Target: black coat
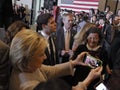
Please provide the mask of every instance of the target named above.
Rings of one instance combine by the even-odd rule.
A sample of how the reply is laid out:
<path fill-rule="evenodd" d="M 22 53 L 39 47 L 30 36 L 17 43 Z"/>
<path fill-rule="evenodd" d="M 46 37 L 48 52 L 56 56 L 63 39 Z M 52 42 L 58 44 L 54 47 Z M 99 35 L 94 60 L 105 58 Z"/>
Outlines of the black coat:
<path fill-rule="evenodd" d="M 13 9 L 12 6 L 12 0 L 0 0 L 0 27 L 4 27 L 4 25 L 6 29 L 12 22 Z"/>
<path fill-rule="evenodd" d="M 49 52 L 48 48 L 46 48 L 45 53 L 47 57 L 46 60 L 44 60 L 43 64 L 48 65 L 54 65 L 59 63 L 58 57 L 58 53 L 56 43 L 56 33 L 52 33 L 54 34 L 51 34 L 49 38 L 51 38 L 53 41 L 53 43 L 55 47 L 55 49 L 54 47 L 55 51 L 54 54 L 52 51 L 51 54 Z M 51 52 L 53 49 L 51 43 L 52 42 L 48 40 L 48 42 L 50 46 L 50 50 Z M 42 34 L 40 33 L 39 33 L 40 35 Z M 53 57 L 54 56 L 56 57 Z"/>
<path fill-rule="evenodd" d="M 10 67 L 9 54 L 9 47 L 4 43 L 0 40 L 0 90 L 8 90 L 8 86 L 10 73 Z"/>
<path fill-rule="evenodd" d="M 111 45 L 110 55 L 109 60 L 110 60 L 109 63 L 111 70 L 113 68 L 118 69 L 119 68 L 120 70 L 120 59 L 119 61 L 120 57 L 120 54 L 119 56 L 120 53 L 119 54 L 120 49 L 120 31 L 118 30 L 116 30 L 115 33 L 115 35 Z"/>
<path fill-rule="evenodd" d="M 97 50 L 95 51 L 87 50 L 89 49 L 85 46 L 87 45 L 80 45 L 76 50 L 74 53 L 73 57 L 72 58 L 73 61 L 80 53 L 85 51 L 89 52 L 92 56 L 96 57 L 103 61 L 103 72 L 105 72 L 105 69 L 108 58 L 107 53 L 108 52 L 104 51 L 106 50 L 101 47 Z M 74 77 L 74 83 L 75 85 L 79 82 L 84 80 L 88 75 L 91 69 L 90 67 L 86 66 L 76 66 L 76 70 L 73 79 Z M 89 85 L 88 90 L 94 90 L 93 86 L 97 83 L 98 83 L 99 79 L 99 78 L 95 80 Z"/>

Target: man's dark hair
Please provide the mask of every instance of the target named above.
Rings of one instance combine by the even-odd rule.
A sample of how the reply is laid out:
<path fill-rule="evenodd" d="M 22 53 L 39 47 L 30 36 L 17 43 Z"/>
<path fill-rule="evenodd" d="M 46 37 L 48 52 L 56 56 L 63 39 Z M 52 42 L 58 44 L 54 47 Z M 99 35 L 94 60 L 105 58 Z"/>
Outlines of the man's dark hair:
<path fill-rule="evenodd" d="M 42 30 L 42 26 L 43 24 L 47 25 L 48 21 L 52 16 L 53 18 L 53 15 L 49 13 L 44 13 L 46 14 L 40 14 L 37 18 L 37 22 L 36 20 L 37 24 L 38 30 Z"/>

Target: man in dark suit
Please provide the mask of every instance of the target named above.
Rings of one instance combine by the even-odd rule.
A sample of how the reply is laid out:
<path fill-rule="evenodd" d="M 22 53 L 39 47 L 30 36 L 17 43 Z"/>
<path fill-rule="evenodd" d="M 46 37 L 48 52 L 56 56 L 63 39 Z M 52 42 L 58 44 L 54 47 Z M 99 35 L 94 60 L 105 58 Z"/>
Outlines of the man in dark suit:
<path fill-rule="evenodd" d="M 119 25 L 115 31 L 115 33 L 111 46 L 110 57 L 109 61 L 110 59 L 109 64 L 109 66 L 111 70 L 111 74 L 108 79 L 107 81 L 107 85 L 109 90 L 119 90 L 120 88 L 120 84 L 119 86 L 120 80 L 120 27 Z"/>
<path fill-rule="evenodd" d="M 9 47 L 4 43 L 0 40 L 0 90 L 8 90 L 8 86 L 10 73 L 10 68 L 9 55 Z"/>
<path fill-rule="evenodd" d="M 58 52 L 60 60 L 60 62 L 63 62 L 61 63 L 69 61 L 69 59 L 73 52 L 71 49 L 72 49 L 72 44 L 73 46 L 74 37 L 73 39 L 74 35 L 78 32 L 75 30 L 74 31 L 72 26 L 73 24 L 73 15 L 69 13 L 68 14 L 64 14 L 63 17 L 63 22 L 64 26 L 59 28 L 58 27 L 57 34 L 57 40 Z M 68 31 L 69 33 L 69 38 L 67 40 L 67 44 L 69 44 L 66 50 L 66 39 L 65 41 L 66 37 Z"/>
<path fill-rule="evenodd" d="M 11 23 L 12 21 L 13 8 L 12 7 L 12 0 L 0 0 L 0 28 L 4 28 L 4 26 L 6 30 L 7 28 Z"/>
<path fill-rule="evenodd" d="M 111 51 L 109 51 L 111 47 L 112 34 L 111 33 L 111 25 L 106 23 L 105 20 L 104 16 L 103 18 L 102 16 L 99 20 L 99 25 L 101 26 L 98 26 L 102 28 L 100 28 L 104 38 L 103 42 L 103 46 L 106 50 L 109 56 L 109 52 Z"/>
<path fill-rule="evenodd" d="M 46 61 L 45 59 L 43 63 L 47 65 L 54 65 L 59 63 L 58 59 L 58 55 L 56 47 L 56 36 L 54 32 L 56 32 L 56 25 L 53 15 L 46 13 L 47 14 L 42 14 L 38 16 L 37 20 L 37 24 L 39 28 L 42 28 L 42 30 L 37 32 L 48 40 L 48 44 L 49 44 L 45 52 L 47 57 Z"/>

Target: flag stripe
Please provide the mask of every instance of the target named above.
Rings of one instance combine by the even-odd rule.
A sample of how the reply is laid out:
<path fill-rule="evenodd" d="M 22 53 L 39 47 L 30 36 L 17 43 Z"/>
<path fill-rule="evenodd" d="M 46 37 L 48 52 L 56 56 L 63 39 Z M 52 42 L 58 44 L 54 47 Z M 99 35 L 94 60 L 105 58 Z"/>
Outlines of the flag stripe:
<path fill-rule="evenodd" d="M 84 4 L 74 3 L 74 5 L 85 6 L 93 6 L 98 7 L 98 5 L 93 4 L 89 5 L 91 4 Z"/>
<path fill-rule="evenodd" d="M 65 9 L 76 11 L 74 12 L 79 13 L 81 11 L 89 12 L 89 10 L 84 10 L 86 9 L 82 10 L 84 9 L 80 9 L 68 8 L 64 7 L 66 8 L 62 7 L 60 8 Z"/>
<path fill-rule="evenodd" d="M 62 8 L 60 9 L 65 9 L 72 10 L 78 12 L 83 11 L 88 12 L 90 8 L 97 9 L 98 9 L 99 1 L 100 0 L 73 0 L 73 3 L 71 4 L 65 3 L 61 3 L 60 7 Z"/>
<path fill-rule="evenodd" d="M 92 5 L 93 4 L 98 5 L 98 2 L 91 2 L 79 1 L 74 1 L 73 4 L 75 3 L 82 4 L 88 4 Z"/>
<path fill-rule="evenodd" d="M 80 8 L 87 9 L 93 8 L 97 9 L 97 7 L 95 6 L 82 6 L 76 5 L 72 5 L 68 4 L 70 5 L 64 4 L 62 4 L 61 7 L 73 8 L 78 9 L 82 9 Z"/>

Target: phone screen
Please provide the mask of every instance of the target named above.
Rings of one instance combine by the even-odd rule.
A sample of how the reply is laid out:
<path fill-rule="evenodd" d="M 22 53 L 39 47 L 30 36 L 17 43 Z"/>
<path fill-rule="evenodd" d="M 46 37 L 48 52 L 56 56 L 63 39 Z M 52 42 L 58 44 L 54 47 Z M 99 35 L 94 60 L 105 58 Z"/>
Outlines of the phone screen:
<path fill-rule="evenodd" d="M 85 60 L 84 58 L 84 63 L 88 65 L 93 68 L 100 66 L 102 66 L 102 61 L 90 55 L 86 55 Z"/>
<path fill-rule="evenodd" d="M 102 83 L 101 82 L 98 86 L 97 85 L 95 89 L 98 90 L 108 90 L 106 86 Z"/>

